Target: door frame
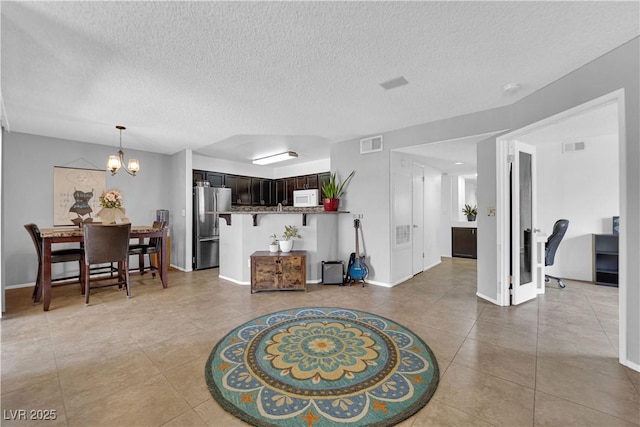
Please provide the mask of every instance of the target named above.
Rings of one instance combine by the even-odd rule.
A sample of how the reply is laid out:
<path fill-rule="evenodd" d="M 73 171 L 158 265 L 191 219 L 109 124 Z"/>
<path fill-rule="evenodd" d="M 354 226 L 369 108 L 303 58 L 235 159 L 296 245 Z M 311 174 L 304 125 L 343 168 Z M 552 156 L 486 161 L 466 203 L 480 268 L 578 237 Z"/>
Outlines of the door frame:
<path fill-rule="evenodd" d="M 508 167 L 509 142 L 531 132 L 548 126 L 554 123 L 599 107 L 609 103 L 616 102 L 618 106 L 619 181 L 620 185 L 620 211 L 621 217 L 626 213 L 626 193 L 627 189 L 626 170 L 626 145 L 625 104 L 624 89 L 620 89 L 543 119 L 539 121 L 496 138 L 496 217 L 497 225 L 496 229 L 497 247 L 497 303 L 501 306 L 510 306 L 509 277 L 510 245 L 510 230 L 509 211 L 510 195 Z M 627 239 L 627 230 L 624 223 L 627 218 L 621 218 L 620 225 L 619 282 L 619 355 L 622 362 L 622 355 L 626 354 L 626 333 L 627 263 L 626 245 Z"/>
<path fill-rule="evenodd" d="M 411 232 L 412 236 L 412 274 L 415 275 L 424 271 L 425 249 L 424 207 L 425 193 L 425 166 L 414 160 L 412 163 L 411 173 L 412 181 L 412 228 Z M 416 193 L 416 178 L 421 177 L 420 193 Z M 418 225 L 416 225 L 416 216 L 420 216 Z M 418 240 L 421 244 L 421 248 L 416 248 Z M 421 175 L 416 175 L 417 170 L 421 172 Z M 417 194 L 421 197 L 417 200 Z M 420 261 L 416 262 L 418 258 Z"/>

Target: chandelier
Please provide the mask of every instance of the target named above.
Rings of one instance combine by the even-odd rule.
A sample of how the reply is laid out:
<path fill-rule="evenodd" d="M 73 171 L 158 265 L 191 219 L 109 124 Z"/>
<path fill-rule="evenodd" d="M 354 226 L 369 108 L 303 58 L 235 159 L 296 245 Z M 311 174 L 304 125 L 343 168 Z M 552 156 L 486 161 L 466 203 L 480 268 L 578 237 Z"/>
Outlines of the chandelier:
<path fill-rule="evenodd" d="M 122 131 L 127 129 L 126 127 L 119 125 L 114 126 L 120 131 L 120 143 L 119 150 L 117 155 L 110 155 L 107 164 L 107 169 L 111 171 L 112 176 L 116 174 L 124 164 L 124 153 L 122 149 Z M 140 169 L 140 162 L 136 159 L 130 159 L 127 166 L 123 169 L 130 175 L 135 176 Z"/>

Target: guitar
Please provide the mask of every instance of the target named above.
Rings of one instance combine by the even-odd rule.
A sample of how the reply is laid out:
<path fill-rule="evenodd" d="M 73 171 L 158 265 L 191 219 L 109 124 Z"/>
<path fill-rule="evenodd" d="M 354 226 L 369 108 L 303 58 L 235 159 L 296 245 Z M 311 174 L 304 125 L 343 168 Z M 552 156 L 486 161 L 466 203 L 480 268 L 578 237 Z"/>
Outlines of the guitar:
<path fill-rule="evenodd" d="M 358 230 L 360 225 L 360 221 L 358 219 L 354 219 L 354 224 L 356 240 L 356 252 L 351 254 L 348 270 L 348 276 L 350 280 L 358 281 L 362 280 L 364 285 L 364 280 L 368 274 L 368 268 L 364 262 L 365 256 L 360 256 L 359 249 L 359 245 Z"/>

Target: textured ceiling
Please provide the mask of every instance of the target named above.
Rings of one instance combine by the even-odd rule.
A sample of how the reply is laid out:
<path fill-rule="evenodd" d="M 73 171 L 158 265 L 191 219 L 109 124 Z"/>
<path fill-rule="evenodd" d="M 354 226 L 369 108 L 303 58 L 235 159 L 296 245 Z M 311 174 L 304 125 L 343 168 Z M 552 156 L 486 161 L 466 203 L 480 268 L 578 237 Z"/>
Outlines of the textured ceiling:
<path fill-rule="evenodd" d="M 123 136 L 124 147 L 170 154 L 188 148 L 203 154 L 243 162 L 278 151 L 291 149 L 302 153 L 295 163 L 327 157 L 330 143 L 510 104 L 639 35 L 638 2 L 145 2 L 1 2 L 2 98 L 8 130 L 116 146 L 119 142 L 115 124 L 128 126 Z M 409 84 L 387 91 L 378 84 L 404 75 Z M 502 86 L 512 81 L 522 85 L 516 94 L 503 94 Z"/>

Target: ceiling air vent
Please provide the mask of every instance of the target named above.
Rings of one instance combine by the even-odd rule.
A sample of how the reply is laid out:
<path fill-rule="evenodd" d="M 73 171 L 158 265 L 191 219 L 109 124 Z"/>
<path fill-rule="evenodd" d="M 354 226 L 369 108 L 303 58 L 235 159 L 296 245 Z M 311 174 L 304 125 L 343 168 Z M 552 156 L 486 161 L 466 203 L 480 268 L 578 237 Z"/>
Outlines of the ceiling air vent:
<path fill-rule="evenodd" d="M 362 139 L 360 141 L 360 154 L 364 154 L 369 153 L 382 151 L 383 139 L 381 135 Z"/>
<path fill-rule="evenodd" d="M 585 142 L 583 141 L 578 141 L 576 142 L 569 142 L 563 143 L 562 150 L 563 153 L 573 152 L 577 151 L 581 151 L 585 149 Z"/>

